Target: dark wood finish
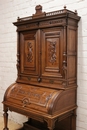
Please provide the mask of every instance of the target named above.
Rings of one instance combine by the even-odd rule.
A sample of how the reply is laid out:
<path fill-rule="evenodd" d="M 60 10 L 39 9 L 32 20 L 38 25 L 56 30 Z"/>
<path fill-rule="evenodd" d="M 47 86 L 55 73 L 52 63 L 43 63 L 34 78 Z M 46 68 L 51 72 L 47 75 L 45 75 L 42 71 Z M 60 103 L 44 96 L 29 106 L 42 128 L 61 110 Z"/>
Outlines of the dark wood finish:
<path fill-rule="evenodd" d="M 65 130 L 76 130 L 76 112 L 77 104 L 76 106 L 77 76 L 77 32 L 78 22 L 80 19 L 76 11 L 74 12 L 67 10 L 65 6 L 63 10 L 46 13 L 41 11 L 43 6 L 39 5 L 35 7 L 37 12 L 30 17 L 22 18 L 18 18 L 17 22 L 13 23 L 17 28 L 17 36 L 18 34 L 17 43 L 17 66 L 18 74 L 17 78 L 16 83 L 12 84 L 6 91 L 3 102 L 4 108 L 4 130 L 8 130 L 7 124 L 8 120 L 8 112 L 7 114 L 8 108 L 10 111 L 14 111 L 21 114 L 29 116 L 29 121 L 26 123 L 24 123 L 24 130 L 30 129 L 35 130 L 58 130 L 56 129 Z M 41 125 L 44 128 L 40 128 Z"/>

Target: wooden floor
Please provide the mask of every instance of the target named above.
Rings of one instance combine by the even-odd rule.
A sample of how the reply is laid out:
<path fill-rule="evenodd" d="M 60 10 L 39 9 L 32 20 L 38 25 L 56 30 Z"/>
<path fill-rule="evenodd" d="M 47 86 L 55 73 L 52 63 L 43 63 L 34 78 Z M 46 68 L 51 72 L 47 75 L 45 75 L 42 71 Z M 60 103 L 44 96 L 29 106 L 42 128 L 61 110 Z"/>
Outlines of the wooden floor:
<path fill-rule="evenodd" d="M 22 127 L 22 126 L 18 124 L 13 121 L 9 120 L 8 123 L 9 130 L 23 130 L 21 129 Z M 0 117 L 0 130 L 3 130 L 4 125 L 3 121 L 4 123 L 3 118 L 4 117 Z"/>

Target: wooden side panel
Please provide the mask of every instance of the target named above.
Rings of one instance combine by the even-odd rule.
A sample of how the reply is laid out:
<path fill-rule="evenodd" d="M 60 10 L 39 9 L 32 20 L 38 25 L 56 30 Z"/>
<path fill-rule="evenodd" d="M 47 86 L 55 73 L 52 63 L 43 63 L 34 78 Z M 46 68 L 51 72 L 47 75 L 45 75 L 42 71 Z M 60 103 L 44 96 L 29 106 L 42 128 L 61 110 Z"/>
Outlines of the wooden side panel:
<path fill-rule="evenodd" d="M 70 89 L 62 92 L 61 94 L 56 100 L 53 107 L 52 112 L 52 113 L 59 112 L 57 113 L 62 113 L 62 112 L 70 109 L 74 107 L 76 107 L 76 88 L 72 88 L 74 89 Z"/>
<path fill-rule="evenodd" d="M 75 77 L 76 79 L 76 57 L 74 56 L 69 56 L 68 59 L 68 65 L 69 63 L 68 72 L 68 78 L 74 78 Z"/>
<path fill-rule="evenodd" d="M 77 29 L 75 27 L 69 26 L 67 32 L 68 32 L 67 35 L 68 33 L 67 38 L 67 68 L 68 68 L 67 70 L 68 74 L 67 72 L 67 77 L 68 79 L 72 78 L 76 78 L 77 66 Z"/>
<path fill-rule="evenodd" d="M 76 28 L 72 27 L 68 27 L 68 52 L 76 52 L 77 44 L 77 39 L 76 41 L 77 37 L 77 32 Z"/>

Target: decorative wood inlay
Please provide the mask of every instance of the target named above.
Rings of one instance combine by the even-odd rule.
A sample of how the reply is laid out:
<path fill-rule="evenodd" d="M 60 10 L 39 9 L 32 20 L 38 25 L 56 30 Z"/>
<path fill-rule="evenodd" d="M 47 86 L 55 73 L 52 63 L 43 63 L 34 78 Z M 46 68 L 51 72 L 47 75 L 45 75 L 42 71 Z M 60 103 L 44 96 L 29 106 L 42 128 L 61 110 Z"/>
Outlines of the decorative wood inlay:
<path fill-rule="evenodd" d="M 50 42 L 49 47 L 49 63 L 50 61 L 53 65 L 56 61 L 56 42 Z"/>
<path fill-rule="evenodd" d="M 27 51 L 28 49 L 27 57 L 27 61 L 31 63 L 33 61 L 33 57 L 32 53 L 33 49 L 32 47 L 32 43 L 28 42 L 27 45 Z"/>

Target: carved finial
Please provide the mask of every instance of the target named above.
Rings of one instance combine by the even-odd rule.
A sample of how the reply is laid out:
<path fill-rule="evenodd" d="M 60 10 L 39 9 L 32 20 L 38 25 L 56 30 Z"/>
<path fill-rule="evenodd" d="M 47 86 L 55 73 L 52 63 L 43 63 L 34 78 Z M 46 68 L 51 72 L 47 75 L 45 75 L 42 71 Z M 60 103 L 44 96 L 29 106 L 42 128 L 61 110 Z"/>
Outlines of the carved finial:
<path fill-rule="evenodd" d="M 20 17 L 19 18 L 18 16 L 17 21 L 20 21 Z"/>
<path fill-rule="evenodd" d="M 42 6 L 41 5 L 37 5 L 35 8 L 36 11 L 34 15 L 33 13 L 33 18 L 40 17 L 46 16 L 44 15 L 47 13 L 43 12 L 42 11 Z"/>
<path fill-rule="evenodd" d="M 76 9 L 75 12 L 76 16 L 78 14 Z"/>
<path fill-rule="evenodd" d="M 64 9 L 66 9 L 66 6 L 64 6 Z"/>
<path fill-rule="evenodd" d="M 64 8 L 64 12 L 67 12 L 66 7 L 65 5 Z"/>
<path fill-rule="evenodd" d="M 37 5 L 35 8 L 36 12 L 36 14 L 38 14 L 42 13 L 42 6 L 41 5 Z"/>

